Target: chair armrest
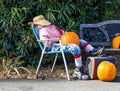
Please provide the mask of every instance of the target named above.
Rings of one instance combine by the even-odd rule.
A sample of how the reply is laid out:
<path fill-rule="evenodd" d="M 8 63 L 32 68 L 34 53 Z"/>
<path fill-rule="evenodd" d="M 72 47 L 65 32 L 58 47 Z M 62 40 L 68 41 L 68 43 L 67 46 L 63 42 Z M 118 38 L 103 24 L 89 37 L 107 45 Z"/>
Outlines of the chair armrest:
<path fill-rule="evenodd" d="M 40 44 L 40 42 L 43 43 L 44 47 L 48 47 L 52 44 L 48 44 L 52 42 L 52 41 L 57 42 L 58 42 L 62 39 L 60 38 L 53 38 L 49 39 L 44 39 L 40 40 L 42 39 L 38 40 L 37 40 Z"/>
<path fill-rule="evenodd" d="M 38 42 L 49 41 L 54 41 L 52 40 L 58 41 L 62 39 L 60 38 L 51 38 L 53 39 L 49 39 L 37 40 Z"/>

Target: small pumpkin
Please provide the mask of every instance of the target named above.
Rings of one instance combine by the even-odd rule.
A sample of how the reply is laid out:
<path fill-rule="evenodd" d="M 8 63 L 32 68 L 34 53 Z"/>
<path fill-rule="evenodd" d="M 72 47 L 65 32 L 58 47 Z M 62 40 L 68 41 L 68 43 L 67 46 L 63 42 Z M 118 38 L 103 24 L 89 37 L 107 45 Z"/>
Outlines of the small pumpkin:
<path fill-rule="evenodd" d="M 113 38 L 112 43 L 112 48 L 119 49 L 120 47 L 120 35 L 117 35 Z"/>
<path fill-rule="evenodd" d="M 112 63 L 108 61 L 102 61 L 98 66 L 97 71 L 97 75 L 99 80 L 106 81 L 113 81 L 115 79 L 116 75 L 116 66 Z"/>
<path fill-rule="evenodd" d="M 61 40 L 62 44 L 75 44 L 79 46 L 80 44 L 80 40 L 78 35 L 74 32 L 67 32 L 65 33 L 61 36 Z"/>

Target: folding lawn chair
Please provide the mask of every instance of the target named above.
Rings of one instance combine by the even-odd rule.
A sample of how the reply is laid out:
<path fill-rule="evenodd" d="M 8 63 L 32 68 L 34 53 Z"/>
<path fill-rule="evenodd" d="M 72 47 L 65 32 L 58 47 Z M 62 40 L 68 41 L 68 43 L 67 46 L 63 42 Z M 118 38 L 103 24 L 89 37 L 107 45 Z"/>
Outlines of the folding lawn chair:
<path fill-rule="evenodd" d="M 34 25 L 32 25 L 32 29 L 37 41 L 38 41 L 38 43 L 40 47 L 40 48 L 42 51 L 41 55 L 38 66 L 37 65 L 36 75 L 38 78 L 38 74 L 41 64 L 44 54 L 56 54 L 53 65 L 52 66 L 51 72 L 52 72 L 55 66 L 57 58 L 59 53 L 62 53 L 62 55 L 64 63 L 67 76 L 67 79 L 70 80 L 70 78 L 67 65 L 66 62 L 65 56 L 63 50 L 61 42 L 61 39 L 56 38 L 52 39 L 44 40 L 40 40 L 38 35 L 34 27 Z M 48 41 L 52 41 L 50 40 L 58 40 L 60 44 L 61 50 L 59 51 L 46 51 L 46 47 L 47 46 L 43 46 L 42 42 L 45 41 L 45 45 L 46 45 Z M 66 52 L 67 52 L 67 51 L 66 50 Z"/>

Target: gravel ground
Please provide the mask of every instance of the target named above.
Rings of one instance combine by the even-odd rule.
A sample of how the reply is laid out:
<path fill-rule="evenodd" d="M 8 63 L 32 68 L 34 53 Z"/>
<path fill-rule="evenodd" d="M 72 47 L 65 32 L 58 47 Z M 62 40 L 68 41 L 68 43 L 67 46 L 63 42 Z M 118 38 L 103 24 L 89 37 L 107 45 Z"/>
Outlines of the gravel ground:
<path fill-rule="evenodd" d="M 77 80 L 67 81 L 66 79 L 54 78 L 50 78 L 49 80 L 49 78 L 44 80 L 38 79 L 34 80 L 22 79 L 12 79 L 0 80 L 0 91 L 63 91 L 61 90 L 66 91 L 120 91 L 120 78 L 116 78 L 113 82 L 105 82 L 98 80 L 86 80 L 88 81 Z"/>

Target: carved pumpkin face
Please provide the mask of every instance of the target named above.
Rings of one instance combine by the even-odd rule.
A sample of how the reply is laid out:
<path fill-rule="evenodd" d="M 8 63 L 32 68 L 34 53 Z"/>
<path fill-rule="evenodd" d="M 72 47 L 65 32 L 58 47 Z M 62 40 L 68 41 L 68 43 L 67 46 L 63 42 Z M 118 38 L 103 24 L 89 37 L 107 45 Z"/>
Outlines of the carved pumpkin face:
<path fill-rule="evenodd" d="M 116 36 L 115 36 L 112 41 L 112 48 L 119 49 L 120 47 L 120 35 Z"/>
<path fill-rule="evenodd" d="M 68 32 L 64 33 L 61 37 L 62 41 L 62 44 L 75 44 L 79 46 L 80 44 L 80 40 L 78 35 L 74 32 Z"/>
<path fill-rule="evenodd" d="M 115 79 L 116 75 L 116 66 L 112 63 L 108 61 L 105 61 L 101 62 L 98 66 L 97 71 L 97 75 L 99 79 L 99 80 L 106 81 L 111 81 Z"/>

